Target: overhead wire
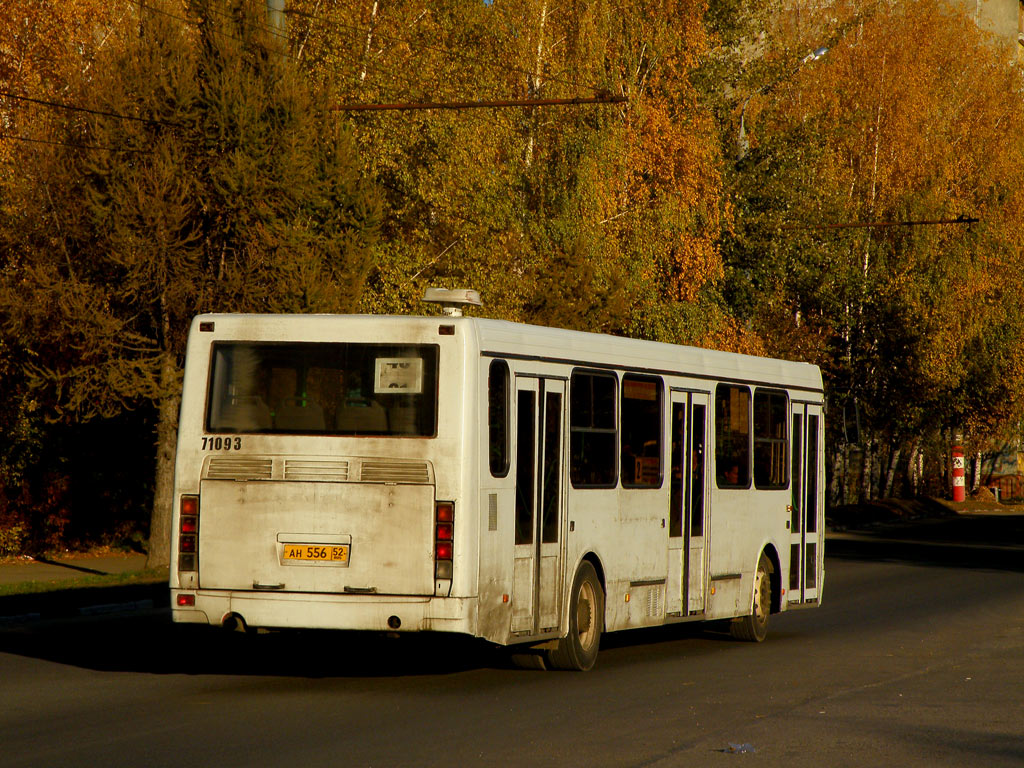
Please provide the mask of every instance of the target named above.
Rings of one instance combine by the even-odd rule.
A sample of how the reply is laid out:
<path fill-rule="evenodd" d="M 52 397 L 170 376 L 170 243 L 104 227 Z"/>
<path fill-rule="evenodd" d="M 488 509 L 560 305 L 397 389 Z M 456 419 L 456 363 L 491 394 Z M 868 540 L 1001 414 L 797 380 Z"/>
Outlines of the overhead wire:
<path fill-rule="evenodd" d="M 35 138 L 12 134 L 0 133 L 0 139 L 17 141 L 29 143 L 33 143 L 77 149 L 104 151 L 122 153 L 136 153 L 145 154 L 152 153 L 153 149 L 124 148 L 108 146 L 77 143 Z"/>
<path fill-rule="evenodd" d="M 391 109 L 405 108 L 461 110 L 466 109 L 475 111 L 482 106 L 542 106 L 550 102 L 587 104 L 604 103 L 605 97 L 539 101 L 533 104 L 523 101 L 507 100 L 447 102 L 421 102 L 417 104 L 389 105 Z M 176 128 L 187 128 L 183 124 L 172 121 L 126 114 L 4 92 L 0 92 L 0 96 L 32 103 L 40 106 Z M 415 51 L 430 51 L 465 62 L 469 62 L 520 74 L 535 76 L 531 70 L 492 62 L 432 45 L 415 43 L 406 37 L 372 30 L 378 39 L 407 44 L 413 53 L 407 61 L 413 59 Z M 371 29 L 357 26 L 329 19 L 322 15 L 289 10 L 290 15 L 305 18 L 310 22 L 347 30 L 349 37 L 370 33 Z M 378 70 L 390 65 L 358 52 L 347 52 L 341 49 L 335 55 L 364 70 Z M 186 24 L 198 26 L 201 22 L 166 10 L 143 0 L 127 0 L 140 9 L 154 12 Z M 423 85 L 412 76 L 412 66 L 393 67 L 388 71 L 393 78 L 399 72 L 399 82 L 411 92 L 422 92 Z M 599 88 L 545 75 L 546 80 L 557 82 L 577 88 L 587 88 L 595 92 L 601 92 Z M 249 17 L 241 22 L 268 31 L 277 29 L 266 23 Z M 138 150 L 80 144 L 74 146 L 85 149 L 91 148 L 130 152 Z M 212 14 L 238 21 L 237 16 L 208 5 Z M 247 41 L 215 28 L 210 31 L 219 36 L 242 43 Z M 365 105 L 355 105 L 361 111 L 369 111 Z M 288 52 L 282 50 L 282 55 L 295 60 Z M 623 100 L 612 97 L 612 103 Z M 476 115 L 465 115 L 471 119 Z M 347 74 L 355 74 L 355 69 Z"/>
<path fill-rule="evenodd" d="M 178 128 L 184 128 L 184 124 L 153 118 L 147 118 L 94 109 L 66 103 L 52 101 L 0 91 L 0 98 L 8 98 L 33 103 L 37 105 L 90 114 L 146 123 Z"/>

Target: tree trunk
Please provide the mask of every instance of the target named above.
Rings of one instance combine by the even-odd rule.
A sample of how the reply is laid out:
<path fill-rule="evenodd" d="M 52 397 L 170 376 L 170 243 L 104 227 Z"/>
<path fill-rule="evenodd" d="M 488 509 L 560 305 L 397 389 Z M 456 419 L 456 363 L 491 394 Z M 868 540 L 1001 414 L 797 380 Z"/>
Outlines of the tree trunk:
<path fill-rule="evenodd" d="M 359 78 L 360 84 L 364 83 L 367 75 L 368 60 L 372 43 L 372 39 L 378 15 L 379 3 L 375 0 L 372 4 L 370 18 L 370 23 L 367 29 L 364 43 L 363 54 L 363 63 Z"/>
<path fill-rule="evenodd" d="M 834 507 L 840 504 L 841 492 L 842 486 L 845 480 L 845 457 L 847 449 L 845 444 L 841 447 L 837 447 L 835 451 L 832 466 L 832 474 L 829 484 L 829 505 Z"/>
<path fill-rule="evenodd" d="M 537 44 L 533 70 L 527 79 L 527 98 L 538 98 L 542 82 L 541 74 L 544 64 L 544 36 L 548 13 L 547 0 L 542 1 L 539 13 Z M 526 168 L 530 168 L 532 164 L 538 119 L 534 110 L 530 110 L 527 119 L 527 139 L 524 158 Z"/>
<path fill-rule="evenodd" d="M 873 440 L 869 438 L 864 441 L 864 445 L 862 473 L 861 501 L 870 501 L 872 497 L 872 480 L 874 461 Z"/>
<path fill-rule="evenodd" d="M 915 436 L 912 442 L 907 467 L 907 476 L 912 494 L 915 497 L 919 495 L 919 490 L 921 475 L 919 463 L 920 447 L 921 440 L 920 436 Z"/>
<path fill-rule="evenodd" d="M 901 453 L 902 447 L 898 446 L 893 449 L 886 477 L 883 495 L 883 498 L 892 498 L 892 493 L 896 469 Z"/>
<path fill-rule="evenodd" d="M 956 435 L 951 429 L 948 436 L 943 431 L 942 440 L 942 452 L 940 456 L 941 475 L 944 492 L 948 492 L 952 485 L 950 447 L 956 443 Z"/>
<path fill-rule="evenodd" d="M 173 482 L 180 397 L 180 381 L 173 354 L 165 353 L 161 368 L 161 395 L 158 405 L 158 421 L 157 425 L 155 487 L 151 519 L 147 568 L 168 567 L 170 550 L 170 527 L 173 504 Z"/>

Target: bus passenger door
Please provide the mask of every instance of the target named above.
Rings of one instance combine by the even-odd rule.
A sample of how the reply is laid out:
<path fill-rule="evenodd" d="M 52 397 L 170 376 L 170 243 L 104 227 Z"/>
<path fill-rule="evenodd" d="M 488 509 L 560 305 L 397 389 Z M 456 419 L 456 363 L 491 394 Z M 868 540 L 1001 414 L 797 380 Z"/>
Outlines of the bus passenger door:
<path fill-rule="evenodd" d="M 709 529 L 708 478 L 706 454 L 708 427 L 709 393 L 691 393 L 689 405 L 688 454 L 687 494 L 685 504 L 688 521 L 686 528 L 687 547 L 688 601 L 688 611 L 691 615 L 702 613 L 706 610 L 706 593 L 708 561 L 708 539 L 706 533 Z"/>
<path fill-rule="evenodd" d="M 821 455 L 821 406 L 794 402 L 792 420 L 792 498 L 790 508 L 790 563 L 787 598 L 789 603 L 801 603 L 816 600 L 822 558 L 821 525 L 821 479 L 820 475 Z"/>
<path fill-rule="evenodd" d="M 512 633 L 536 634 L 557 630 L 559 626 L 562 569 L 561 540 L 565 505 L 563 479 L 565 444 L 565 381 L 555 379 L 519 377 L 516 382 L 516 483 L 514 571 Z"/>
<path fill-rule="evenodd" d="M 707 562 L 707 482 L 705 453 L 709 394 L 673 392 L 671 406 L 671 477 L 669 523 L 669 561 L 666 612 L 671 615 L 699 614 L 705 610 L 705 593 Z"/>

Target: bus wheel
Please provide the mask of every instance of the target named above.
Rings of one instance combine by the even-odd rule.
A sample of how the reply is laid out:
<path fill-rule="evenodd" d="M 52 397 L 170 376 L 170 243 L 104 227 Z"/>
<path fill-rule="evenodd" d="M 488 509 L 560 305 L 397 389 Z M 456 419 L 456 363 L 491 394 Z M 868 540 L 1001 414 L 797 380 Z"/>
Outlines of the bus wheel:
<path fill-rule="evenodd" d="M 733 637 L 737 639 L 752 642 L 760 642 L 764 640 L 767 634 L 769 616 L 771 611 L 772 598 L 771 593 L 771 574 L 773 570 L 771 562 L 766 555 L 761 554 L 755 576 L 752 611 L 750 615 L 733 619 L 730 625 L 730 631 Z"/>
<path fill-rule="evenodd" d="M 598 653 L 604 617 L 604 594 L 592 563 L 584 561 L 577 572 L 570 595 L 568 635 L 558 641 L 556 648 L 548 652 L 548 660 L 551 667 L 556 669 L 586 671 L 593 667 Z"/>

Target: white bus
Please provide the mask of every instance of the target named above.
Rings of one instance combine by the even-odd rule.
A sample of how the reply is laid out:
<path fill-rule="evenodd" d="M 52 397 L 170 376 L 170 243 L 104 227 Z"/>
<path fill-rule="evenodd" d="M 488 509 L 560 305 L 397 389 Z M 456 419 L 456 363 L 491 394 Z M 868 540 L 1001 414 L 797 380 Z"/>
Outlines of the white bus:
<path fill-rule="evenodd" d="M 765 637 L 769 614 L 819 603 L 823 580 L 823 389 L 820 371 L 813 365 L 471 317 L 203 315 L 192 322 L 187 352 L 176 464 L 170 586 L 174 620 L 239 628 L 326 628 L 396 632 L 453 632 L 528 650 L 556 668 L 589 669 L 596 659 L 601 633 L 685 621 L 729 620 L 734 636 L 758 642 Z"/>

